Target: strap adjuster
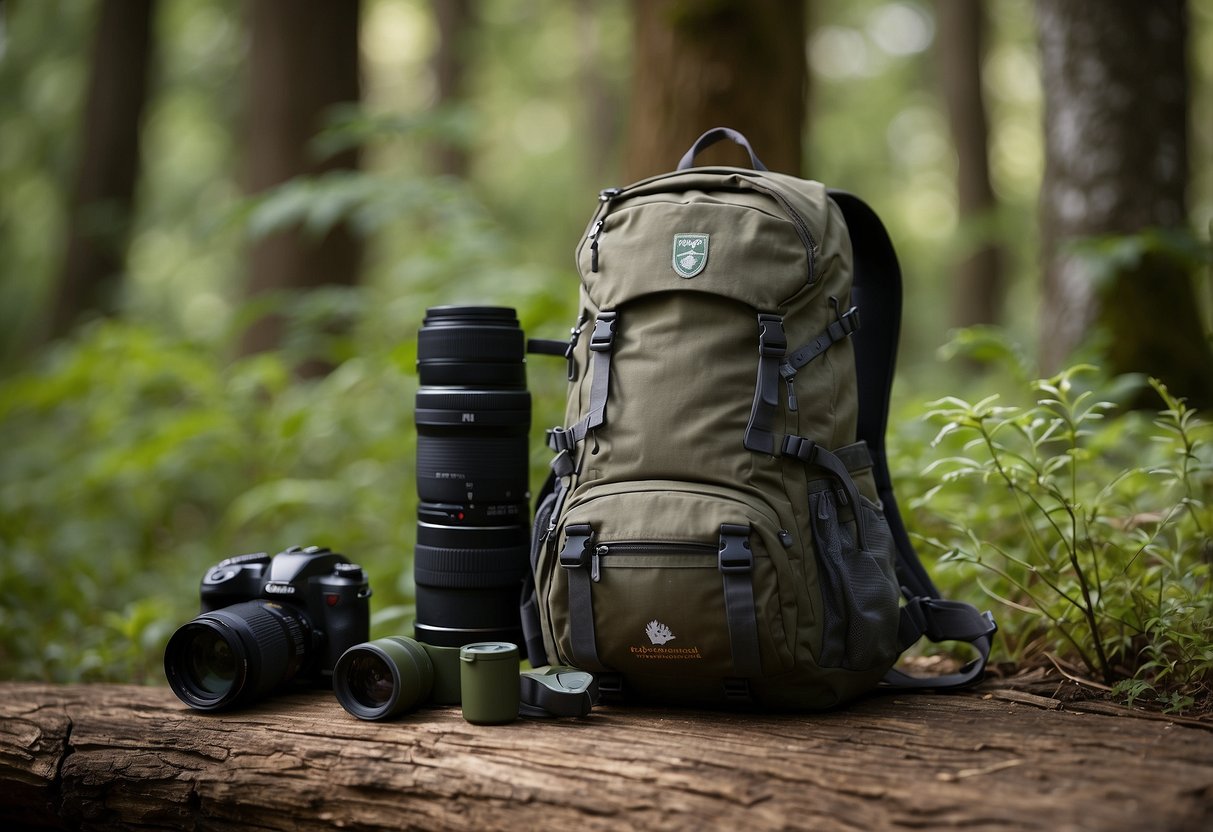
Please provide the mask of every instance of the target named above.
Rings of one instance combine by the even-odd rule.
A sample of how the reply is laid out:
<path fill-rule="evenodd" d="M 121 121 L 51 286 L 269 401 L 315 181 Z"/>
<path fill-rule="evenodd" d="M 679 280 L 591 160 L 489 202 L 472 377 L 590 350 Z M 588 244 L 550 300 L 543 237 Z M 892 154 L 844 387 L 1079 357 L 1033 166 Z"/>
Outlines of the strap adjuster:
<path fill-rule="evenodd" d="M 562 451 L 571 451 L 576 448 L 577 441 L 574 431 L 561 426 L 557 426 L 546 431 L 546 445 L 554 452 L 558 453 Z"/>
<path fill-rule="evenodd" d="M 753 570 L 753 553 L 749 544 L 750 526 L 735 524 L 723 524 L 720 529 L 718 566 L 721 573 L 726 574 L 745 573 Z"/>
<path fill-rule="evenodd" d="M 808 464 L 813 464 L 817 454 L 818 448 L 817 444 L 808 438 L 798 435 L 786 434 L 781 447 L 782 454 L 795 457 Z"/>
<path fill-rule="evenodd" d="M 615 311 L 603 311 L 596 318 L 590 341 L 590 350 L 597 352 L 608 352 L 612 350 L 614 340 L 617 315 Z"/>

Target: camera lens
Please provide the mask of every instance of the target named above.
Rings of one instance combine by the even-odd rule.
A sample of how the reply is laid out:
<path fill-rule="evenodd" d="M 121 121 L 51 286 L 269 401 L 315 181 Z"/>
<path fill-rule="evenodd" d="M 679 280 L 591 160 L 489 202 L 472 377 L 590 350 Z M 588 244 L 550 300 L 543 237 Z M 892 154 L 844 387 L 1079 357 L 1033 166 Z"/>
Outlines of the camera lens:
<path fill-rule="evenodd" d="M 353 646 L 343 653 L 334 667 L 333 686 L 338 701 L 352 715 L 365 720 L 383 720 L 412 709 L 429 699 L 434 682 L 434 670 L 428 654 L 419 642 L 400 636 L 393 636 Z"/>
<path fill-rule="evenodd" d="M 352 660 L 348 669 L 350 695 L 361 705 L 367 708 L 381 708 L 389 702 L 395 688 L 391 668 L 382 657 L 369 653 L 361 653 Z"/>
<path fill-rule="evenodd" d="M 215 710 L 261 698 L 296 675 L 307 659 L 307 637 L 310 627 L 299 611 L 272 602 L 256 600 L 242 603 L 203 614 L 178 629 L 170 639 L 165 652 L 165 671 L 170 685 L 179 698 L 198 710 Z"/>
<path fill-rule="evenodd" d="M 420 502 L 415 569 L 417 589 L 417 637 L 431 644 L 457 647 L 477 640 L 521 640 L 517 601 L 519 585 L 529 565 L 528 441 L 532 405 L 525 378 L 525 338 L 513 309 L 493 307 L 439 307 L 429 309 L 418 337 L 418 368 L 421 385 L 416 397 L 417 453 L 417 485 Z"/>
<path fill-rule="evenodd" d="M 202 629 L 189 643 L 186 656 L 188 678 L 200 690 L 213 695 L 221 694 L 230 689 L 236 678 L 237 668 L 236 656 L 229 644 L 220 633 L 207 629 Z"/>

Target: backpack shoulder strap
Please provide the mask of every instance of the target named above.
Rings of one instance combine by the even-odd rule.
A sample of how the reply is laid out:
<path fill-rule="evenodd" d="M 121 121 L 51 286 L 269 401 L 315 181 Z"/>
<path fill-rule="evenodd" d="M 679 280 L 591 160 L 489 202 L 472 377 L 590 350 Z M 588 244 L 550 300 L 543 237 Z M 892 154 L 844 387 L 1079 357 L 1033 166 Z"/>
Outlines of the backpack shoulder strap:
<path fill-rule="evenodd" d="M 914 677 L 893 669 L 884 679 L 886 685 L 908 688 L 949 688 L 970 685 L 981 679 L 996 629 L 992 616 L 964 603 L 943 600 L 915 552 L 896 503 L 885 450 L 885 438 L 902 311 L 902 283 L 899 265 L 890 239 L 878 215 L 860 199 L 844 191 L 830 190 L 829 195 L 842 211 L 852 243 L 854 264 L 852 303 L 860 309 L 865 325 L 853 335 L 858 385 L 858 415 L 857 438 L 866 442 L 873 458 L 873 474 L 896 550 L 896 571 L 906 602 L 902 609 L 900 640 L 903 651 L 925 634 L 931 641 L 966 641 L 980 654 L 956 673 L 935 677 Z"/>

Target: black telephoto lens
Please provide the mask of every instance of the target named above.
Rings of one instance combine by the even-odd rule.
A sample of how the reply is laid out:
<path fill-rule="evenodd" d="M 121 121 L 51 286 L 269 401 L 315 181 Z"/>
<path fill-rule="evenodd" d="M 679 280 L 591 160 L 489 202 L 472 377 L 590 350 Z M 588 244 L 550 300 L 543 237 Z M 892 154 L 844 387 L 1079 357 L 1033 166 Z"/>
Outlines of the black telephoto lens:
<path fill-rule="evenodd" d="M 298 610 L 269 601 L 253 600 L 202 614 L 176 631 L 168 643 L 165 654 L 165 671 L 170 684 L 177 696 L 196 710 L 216 710 L 253 701 L 269 693 L 295 676 L 306 662 L 310 627 Z"/>
<path fill-rule="evenodd" d="M 418 370 L 421 385 L 416 397 L 417 483 L 420 504 L 415 566 L 418 639 L 437 646 L 458 646 L 477 641 L 522 641 L 518 604 L 519 585 L 529 566 L 528 443 L 532 403 L 526 387 L 524 334 L 512 308 L 455 306 L 430 308 L 418 336 Z"/>

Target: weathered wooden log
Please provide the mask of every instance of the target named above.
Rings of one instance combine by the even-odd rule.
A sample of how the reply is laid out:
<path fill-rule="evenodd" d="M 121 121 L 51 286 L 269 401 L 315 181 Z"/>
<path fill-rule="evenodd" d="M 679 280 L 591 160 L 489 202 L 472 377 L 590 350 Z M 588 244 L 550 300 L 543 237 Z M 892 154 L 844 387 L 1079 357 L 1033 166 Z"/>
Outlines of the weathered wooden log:
<path fill-rule="evenodd" d="M 789 715 L 711 713 L 645 708 L 598 708 L 588 718 L 480 727 L 464 723 L 457 708 L 423 710 L 392 723 L 365 723 L 350 717 L 324 692 L 288 694 L 248 710 L 218 716 L 189 711 L 165 688 L 0 683 L 0 827 L 264 829 L 581 829 L 844 829 L 943 828 L 1035 830 L 1207 830 L 1213 828 L 1213 735 L 1207 726 L 1086 713 L 1041 697 L 1009 699 L 990 694 L 873 696 L 837 713 Z"/>

